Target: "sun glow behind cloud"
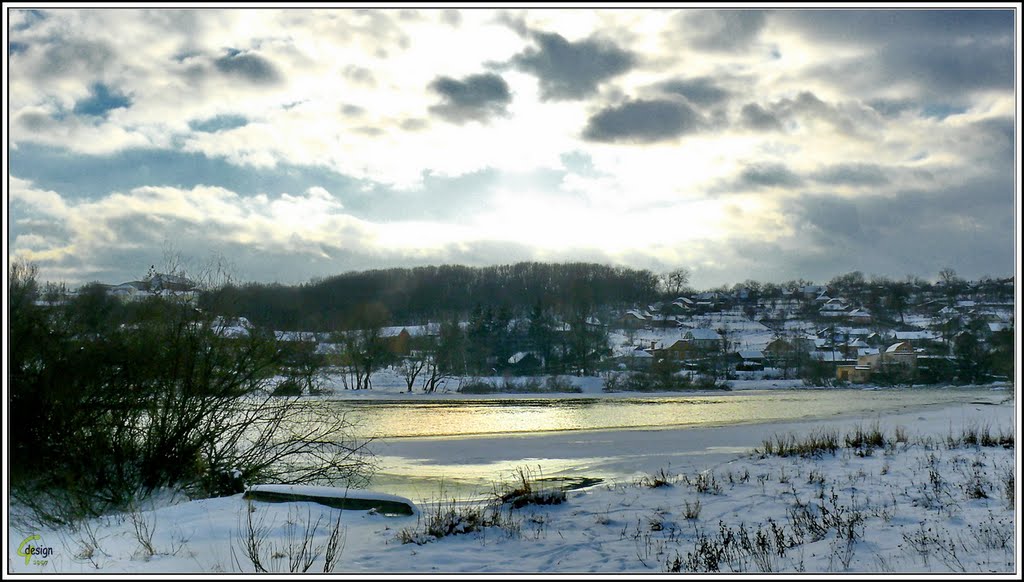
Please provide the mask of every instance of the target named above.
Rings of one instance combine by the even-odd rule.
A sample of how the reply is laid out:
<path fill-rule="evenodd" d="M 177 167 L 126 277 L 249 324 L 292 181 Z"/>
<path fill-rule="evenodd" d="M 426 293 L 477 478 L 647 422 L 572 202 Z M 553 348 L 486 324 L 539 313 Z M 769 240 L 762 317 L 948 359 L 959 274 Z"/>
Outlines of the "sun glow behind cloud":
<path fill-rule="evenodd" d="M 154 243 L 186 236 L 194 249 L 219 249 L 249 257 L 247 277 L 268 277 L 256 253 L 282 257 L 274 279 L 293 281 L 369 265 L 588 259 L 660 268 L 692 264 L 696 283 L 745 279 L 763 262 L 763 273 L 807 278 L 849 270 L 937 269 L 967 245 L 987 258 L 959 266 L 988 270 L 1007 262 L 1013 247 L 1003 243 L 1011 203 L 1015 103 L 1011 79 L 1013 19 L 992 13 L 866 12 L 615 10 L 328 10 L 48 10 L 35 16 L 13 9 L 9 61 L 12 257 L 31 258 L 76 282 L 101 272 L 120 279 L 154 261 Z M 876 209 L 913 199 L 915 212 L 890 216 Z M 187 169 L 174 176 L 161 171 L 168 157 Z M 922 259 L 917 241 L 934 240 L 934 252 Z M 878 248 L 908 250 L 882 262 Z M 309 258 L 288 263 L 288 252 Z M 200 159 L 203 173 L 188 171 Z"/>

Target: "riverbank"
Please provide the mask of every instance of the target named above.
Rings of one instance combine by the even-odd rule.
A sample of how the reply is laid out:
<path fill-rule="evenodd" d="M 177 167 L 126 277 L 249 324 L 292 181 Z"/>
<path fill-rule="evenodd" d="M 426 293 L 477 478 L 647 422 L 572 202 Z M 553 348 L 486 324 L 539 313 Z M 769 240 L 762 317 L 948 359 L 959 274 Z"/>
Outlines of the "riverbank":
<path fill-rule="evenodd" d="M 342 511 L 308 503 L 248 503 L 238 496 L 181 503 L 85 522 L 74 530 L 9 528 L 9 570 L 16 573 L 166 574 L 252 572 L 250 522 L 262 537 L 256 555 L 269 570 L 290 571 L 288 555 L 296 553 L 307 529 L 315 545 L 327 547 L 332 523 L 344 534 L 344 545 L 333 563 L 335 573 L 441 574 L 446 573 L 614 573 L 656 574 L 674 570 L 849 572 L 1015 572 L 1019 547 L 1019 487 L 1014 480 L 1021 464 L 1014 448 L 981 445 L 982 432 L 1003 443 L 1019 424 L 1013 394 L 987 402 L 897 412 L 868 418 L 643 431 L 609 431 L 535 436 L 528 438 L 463 438 L 457 447 L 431 451 L 428 439 L 407 441 L 421 450 L 405 452 L 428 463 L 433 455 L 458 455 L 469 467 L 475 458 L 518 457 L 537 488 L 551 487 L 538 478 L 551 475 L 543 461 L 529 456 L 579 443 L 595 447 L 633 471 L 632 476 L 567 493 L 562 504 L 488 508 L 482 500 L 454 503 L 442 488 L 433 497 L 442 504 L 420 503 L 418 516 L 388 517 L 368 511 Z M 763 456 L 749 453 L 783 434 L 805 441 L 824 430 L 836 430 L 840 448 L 813 456 Z M 43 566 L 17 556 L 18 545 L 33 534 L 52 551 Z M 882 444 L 846 447 L 846 437 L 858 434 L 882 434 Z M 443 517 L 452 525 L 450 535 L 431 536 L 425 526 Z M 516 474 L 493 474 L 496 490 L 516 481 Z M 324 570 L 325 551 L 311 561 L 310 573 Z"/>
<path fill-rule="evenodd" d="M 315 398 L 363 400 L 436 400 L 593 397 L 612 398 L 631 398 L 653 396 L 720 394 L 758 390 L 819 390 L 832 388 L 810 385 L 800 379 L 742 378 L 725 381 L 728 390 L 693 389 L 662 392 L 630 391 L 605 391 L 605 380 L 599 376 L 557 376 L 556 386 L 564 386 L 570 389 L 539 390 L 531 389 L 530 384 L 546 386 L 552 376 L 497 376 L 450 378 L 443 381 L 435 392 L 426 393 L 417 385 L 410 393 L 407 383 L 400 373 L 391 367 L 373 372 L 370 390 L 348 390 L 342 373 L 326 374 L 322 380 L 323 393 Z M 944 388 L 975 388 L 1012 389 L 1013 382 L 1000 381 L 982 385 L 918 385 L 901 387 L 898 389 Z M 493 393 L 465 393 L 458 391 L 461 385 L 471 382 L 477 384 L 485 383 L 493 387 Z M 871 384 L 848 384 L 841 389 L 866 390 L 895 389 Z"/>

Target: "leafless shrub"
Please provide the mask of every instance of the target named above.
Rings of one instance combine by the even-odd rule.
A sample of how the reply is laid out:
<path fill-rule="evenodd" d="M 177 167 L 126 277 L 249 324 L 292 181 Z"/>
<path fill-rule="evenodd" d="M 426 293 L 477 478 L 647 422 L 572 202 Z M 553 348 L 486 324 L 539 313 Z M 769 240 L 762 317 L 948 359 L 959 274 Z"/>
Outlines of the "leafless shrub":
<path fill-rule="evenodd" d="M 250 502 L 240 523 L 237 537 L 241 543 L 244 555 L 252 565 L 255 572 L 284 572 L 283 563 L 287 559 L 287 571 L 292 573 L 307 572 L 320 557 L 324 556 L 324 572 L 328 573 L 334 570 L 344 544 L 344 531 L 341 525 L 341 511 L 325 525 L 322 512 L 313 520 L 312 510 L 308 510 L 305 517 L 299 515 L 297 509 L 292 509 L 284 525 L 283 545 L 267 542 L 272 528 L 265 523 L 266 513 L 255 518 L 256 508 Z M 317 543 L 317 539 L 321 534 L 321 523 L 326 527 L 327 539 L 324 543 Z M 236 557 L 236 564 L 242 569 Z M 234 545 L 231 552 L 234 556 Z"/>
<path fill-rule="evenodd" d="M 397 535 L 397 539 L 403 544 L 415 543 L 419 546 L 444 537 L 478 531 L 487 525 L 493 525 L 493 521 L 485 519 L 486 509 L 478 505 L 460 504 L 454 499 L 440 501 L 427 505 L 426 509 L 418 515 L 416 526 L 400 530 Z"/>
<path fill-rule="evenodd" d="M 148 512 L 151 517 L 147 517 L 139 508 L 135 507 L 129 514 L 129 518 L 132 524 L 136 539 L 146 558 L 151 557 L 157 553 L 156 549 L 153 543 L 153 537 L 156 526 L 156 516 L 154 512 Z"/>
<path fill-rule="evenodd" d="M 704 493 L 716 495 L 720 495 L 722 492 L 722 488 L 716 478 L 714 472 L 703 472 L 698 473 L 694 481 L 694 486 L 699 493 Z"/>
<path fill-rule="evenodd" d="M 699 518 L 701 510 L 701 503 L 700 499 L 696 499 L 694 503 L 691 504 L 689 501 L 684 501 L 685 510 L 683 516 L 688 520 L 696 520 Z"/>
<path fill-rule="evenodd" d="M 560 504 L 566 500 L 566 492 L 556 488 L 541 486 L 542 477 L 536 476 L 528 467 L 517 467 L 514 472 L 514 480 L 512 484 L 505 484 L 496 488 L 496 501 L 500 504 L 510 504 L 514 510 L 528 505 L 549 505 Z M 538 476 L 540 471 L 538 467 Z"/>
<path fill-rule="evenodd" d="M 673 478 L 668 474 L 664 468 L 662 468 L 652 474 L 644 476 L 638 479 L 636 483 L 638 486 L 650 488 L 655 488 L 671 486 Z"/>

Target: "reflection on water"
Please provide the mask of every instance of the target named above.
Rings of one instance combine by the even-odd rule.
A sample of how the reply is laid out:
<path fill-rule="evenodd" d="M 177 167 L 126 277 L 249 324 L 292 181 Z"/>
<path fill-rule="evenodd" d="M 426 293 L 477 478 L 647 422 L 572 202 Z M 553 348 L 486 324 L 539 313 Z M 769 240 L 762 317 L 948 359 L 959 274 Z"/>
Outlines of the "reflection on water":
<path fill-rule="evenodd" d="M 900 409 L 984 399 L 984 391 L 955 389 L 911 389 L 907 390 L 833 390 L 755 391 L 709 396 L 669 396 L 638 398 L 575 398 L 430 402 L 331 401 L 331 405 L 347 411 L 350 419 L 356 423 L 360 437 L 391 438 L 416 437 L 441 437 L 558 431 L 640 428 L 670 428 L 825 418 L 841 415 L 896 411 Z M 1002 398 L 998 393 L 991 393 L 995 402 Z"/>
<path fill-rule="evenodd" d="M 638 397 L 466 400 L 435 402 L 327 401 L 354 422 L 358 438 L 376 437 L 379 471 L 372 479 L 371 488 L 425 502 L 453 499 L 489 498 L 500 483 L 514 480 L 516 467 L 528 467 L 546 478 L 596 478 L 610 481 L 630 478 L 642 465 L 709 455 L 730 456 L 749 450 L 749 446 L 712 440 L 677 447 L 665 441 L 654 444 L 650 430 L 825 419 L 839 422 L 844 417 L 868 416 L 959 403 L 998 403 L 1013 395 L 1004 391 L 926 388 L 894 390 L 816 390 L 748 391 L 735 393 Z M 545 435 L 559 443 L 543 445 L 534 440 Z M 597 431 L 640 429 L 641 434 Z"/>

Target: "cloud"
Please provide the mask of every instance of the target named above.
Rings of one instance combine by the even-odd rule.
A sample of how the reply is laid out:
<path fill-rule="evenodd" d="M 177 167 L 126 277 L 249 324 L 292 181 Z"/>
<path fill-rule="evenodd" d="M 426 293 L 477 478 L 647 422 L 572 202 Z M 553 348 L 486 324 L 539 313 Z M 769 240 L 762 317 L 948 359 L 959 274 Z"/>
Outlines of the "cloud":
<path fill-rule="evenodd" d="M 501 260 L 501 248 L 525 258 L 556 256 L 593 251 L 600 246 L 609 260 L 715 262 L 742 281 L 752 263 L 737 250 L 754 238 L 769 276 L 793 268 L 789 277 L 835 274 L 835 262 L 908 270 L 909 250 L 891 261 L 871 236 L 931 254 L 926 237 L 959 232 L 960 247 L 999 258 L 1012 248 L 1012 188 L 997 186 L 1003 197 L 971 206 L 996 176 L 1012 176 L 1017 142 L 1014 126 L 1012 11 L 853 10 L 707 11 L 607 10 L 424 11 L 414 18 L 394 10 L 68 10 L 11 14 L 9 61 L 9 170 L 40 192 L 58 192 L 69 212 L 59 219 L 12 201 L 11 234 L 25 252 L 85 253 L 59 268 L 111 268 L 141 253 L 155 234 L 240 253 L 261 278 L 279 276 L 259 263 L 262 257 L 293 279 L 346 268 L 463 257 Z M 285 216 L 269 206 L 292 195 L 291 205 L 343 221 L 361 235 L 404 241 L 401 246 L 336 239 L 296 230 L 294 261 L 274 231 L 251 228 Z M 241 218 L 241 228 L 213 216 L 204 224 L 157 201 L 200 208 L 198 193 L 227 203 L 223 216 Z M 104 243 L 85 244 L 77 214 L 105 226 Z M 530 242 L 540 207 L 557 234 Z M 942 247 L 965 273 L 976 258 L 950 244 Z M 316 207 L 315 185 L 331 191 L 343 208 Z M 466 233 L 466 225 L 490 210 L 499 190 L 507 190 L 503 207 Z M 219 230 L 263 238 L 265 246 L 213 237 Z M 152 210 L 115 216 L 114 193 L 122 206 L 140 203 Z M 885 205 L 914 218 L 914 224 L 893 226 Z M 729 204 L 741 208 L 744 219 L 716 223 Z M 813 195 L 840 201 L 786 205 Z M 582 216 L 578 233 L 559 225 Z M 919 239 L 901 238 L 898 228 L 913 230 Z M 828 243 L 828 228 L 847 246 Z"/>
<path fill-rule="evenodd" d="M 917 107 L 915 100 L 907 99 L 874 98 L 876 99 L 870 99 L 865 103 L 886 118 L 895 118 L 906 112 L 915 110 Z"/>
<path fill-rule="evenodd" d="M 303 191 L 316 183 L 334 192 L 358 191 L 363 184 L 322 167 L 282 165 L 272 171 L 233 165 L 222 159 L 208 158 L 200 154 L 154 148 L 126 150 L 95 155 L 74 155 L 65 148 L 26 144 L 10 152 L 10 163 L 24 180 L 29 180 L 38 187 L 59 192 L 71 200 L 91 199 L 105 196 L 111 191 L 128 191 L 145 186 L 170 186 L 186 189 L 215 184 L 244 196 L 273 192 L 288 192 Z"/>
<path fill-rule="evenodd" d="M 848 137 L 873 138 L 869 130 L 879 125 L 881 117 L 877 111 L 870 107 L 857 102 L 839 103 L 826 103 L 813 92 L 804 90 L 799 92 L 795 98 L 786 97 L 763 106 L 756 103 L 748 103 L 741 109 L 740 120 L 741 126 L 759 131 L 785 130 L 787 131 L 810 127 L 817 123 L 821 123 Z"/>
<path fill-rule="evenodd" d="M 636 58 L 634 54 L 617 46 L 609 41 L 592 38 L 571 42 L 556 33 L 533 32 L 531 36 L 538 48 L 531 47 L 513 57 L 512 64 L 520 70 L 537 76 L 540 83 L 540 95 L 543 100 L 576 100 L 585 98 L 596 93 L 600 84 L 605 81 L 628 71 L 636 65 Z"/>
<path fill-rule="evenodd" d="M 638 143 L 642 144 L 673 140 L 681 136 L 699 131 L 702 123 L 700 115 L 687 104 L 669 100 L 635 100 L 616 106 L 609 107 L 592 116 L 583 132 L 584 139 L 596 142 L 625 143 Z"/>
<path fill-rule="evenodd" d="M 682 96 L 692 103 L 701 106 L 710 106 L 724 104 L 731 97 L 732 93 L 722 88 L 710 77 L 701 77 L 697 78 L 674 80 L 662 82 L 656 86 L 661 91 Z"/>
<path fill-rule="evenodd" d="M 1011 207 L 1014 193 L 1012 176 L 980 178 L 934 190 L 900 190 L 881 196 L 840 197 L 817 193 L 802 195 L 785 203 L 783 213 L 792 218 L 797 235 L 824 256 L 867 272 L 928 275 L 950 264 L 966 276 L 979 277 L 986 274 L 1001 276 L 1014 272 L 1014 216 L 1006 210 Z"/>
<path fill-rule="evenodd" d="M 1013 11 L 1008 9 L 1002 10 L 984 9 L 922 10 L 897 8 L 893 9 L 841 10 L 789 10 L 773 12 L 771 17 L 774 22 L 783 27 L 797 30 L 804 36 L 815 41 L 830 44 L 858 45 L 885 44 L 896 42 L 935 42 L 956 38 L 1011 37 L 1013 30 Z"/>
<path fill-rule="evenodd" d="M 48 17 L 47 13 L 36 9 L 13 9 L 9 11 L 10 24 L 13 31 L 22 31 L 27 29 L 44 20 Z"/>
<path fill-rule="evenodd" d="M 215 68 L 223 74 L 259 85 L 271 85 L 282 81 L 282 76 L 273 63 L 256 52 L 244 52 L 230 49 L 225 55 L 217 58 L 213 62 Z"/>
<path fill-rule="evenodd" d="M 461 80 L 441 76 L 430 83 L 429 88 L 442 97 L 442 103 L 430 107 L 430 111 L 453 123 L 460 124 L 469 121 L 485 122 L 491 117 L 507 115 L 506 107 L 512 99 L 508 84 L 501 76 L 489 73 L 468 76 Z"/>
<path fill-rule="evenodd" d="M 37 108 L 26 108 L 15 115 L 16 124 L 31 132 L 40 132 L 50 130 L 59 127 L 59 123 L 48 111 Z"/>
<path fill-rule="evenodd" d="M 101 76 L 103 72 L 115 66 L 114 61 L 117 55 L 112 47 L 106 41 L 98 41 L 72 38 L 64 40 L 55 40 L 46 46 L 34 72 L 35 76 L 42 78 L 56 76 L 73 76 L 85 73 L 97 76 Z"/>
<path fill-rule="evenodd" d="M 765 12 L 758 10 L 682 10 L 677 18 L 677 27 L 674 33 L 687 44 L 699 50 L 717 52 L 734 52 L 748 47 L 757 39 L 765 25 Z"/>
<path fill-rule="evenodd" d="M 351 104 L 346 104 L 342 106 L 341 111 L 344 115 L 351 117 L 357 117 L 361 116 L 366 112 L 365 108 L 357 105 Z"/>
<path fill-rule="evenodd" d="M 878 186 L 890 183 L 884 167 L 874 164 L 834 164 L 810 175 L 815 181 L 826 184 L 861 186 Z"/>
<path fill-rule="evenodd" d="M 606 258 L 604 251 L 584 245 L 579 248 L 545 249 L 531 241 L 536 237 L 518 227 L 506 228 L 507 216 L 502 211 L 503 223 L 471 221 L 471 227 L 415 219 L 397 220 L 392 216 L 369 222 L 352 216 L 338 198 L 321 187 L 311 187 L 301 194 L 243 196 L 221 187 L 199 186 L 189 189 L 147 186 L 124 192 L 112 192 L 90 200 L 69 200 L 55 192 L 41 190 L 26 180 L 12 177 L 12 202 L 24 221 L 32 221 L 32 231 L 16 232 L 10 257 L 38 263 L 44 281 L 56 277 L 76 284 L 95 279 L 114 283 L 138 277 L 145 267 L 159 261 L 160 248 L 169 242 L 186 257 L 201 258 L 212 253 L 228 257 L 244 271 L 236 275 L 242 280 L 299 282 L 318 275 L 328 275 L 349 270 L 455 262 L 482 265 L 522 260 L 578 259 L 581 252 Z M 548 227 L 544 234 L 572 238 L 575 232 Z M 556 214 L 541 218 L 555 225 L 563 219 Z"/>
<path fill-rule="evenodd" d="M 376 81 L 372 71 L 366 68 L 353 65 L 348 65 L 343 69 L 342 74 L 344 78 L 359 84 L 370 86 L 376 85 Z"/>
<path fill-rule="evenodd" d="M 440 16 L 441 21 L 450 26 L 457 28 L 462 22 L 462 17 L 459 11 L 452 9 L 446 9 L 441 11 Z"/>
<path fill-rule="evenodd" d="M 804 181 L 783 164 L 769 163 L 749 165 L 740 173 L 737 183 L 740 188 L 778 187 L 789 188 L 800 186 Z"/>
<path fill-rule="evenodd" d="M 777 115 L 763 108 L 759 105 L 755 103 L 747 103 L 741 110 L 741 125 L 747 128 L 760 131 L 781 130 L 783 126 Z"/>
<path fill-rule="evenodd" d="M 1006 10 L 793 10 L 773 13 L 772 19 L 780 28 L 795 31 L 809 42 L 821 47 L 843 47 L 836 53 L 846 55 L 811 68 L 806 75 L 823 80 L 841 79 L 847 88 L 885 98 L 884 90 L 896 86 L 913 89 L 915 97 L 942 102 L 962 103 L 969 94 L 978 91 L 1012 89 L 1014 77 L 1014 12 Z M 858 54 L 850 55 L 848 48 L 855 48 Z"/>
<path fill-rule="evenodd" d="M 67 233 L 56 239 L 46 230 L 36 230 L 29 246 L 14 249 L 14 254 L 28 260 L 53 261 L 68 267 L 68 262 L 96 263 L 108 260 L 112 252 L 156 246 L 163 240 L 196 243 L 213 249 L 225 245 L 244 245 L 250 249 L 290 253 L 297 257 L 322 255 L 321 244 L 341 246 L 373 245 L 376 235 L 370 225 L 347 214 L 339 200 L 322 188 L 312 187 L 299 196 L 283 193 L 275 197 L 265 196 L 244 197 L 223 188 L 204 186 L 187 189 L 151 186 L 135 188 L 126 193 L 114 192 L 95 199 L 70 201 L 56 192 L 39 190 L 26 180 L 16 179 L 12 185 L 12 199 L 26 216 L 62 221 Z"/>

